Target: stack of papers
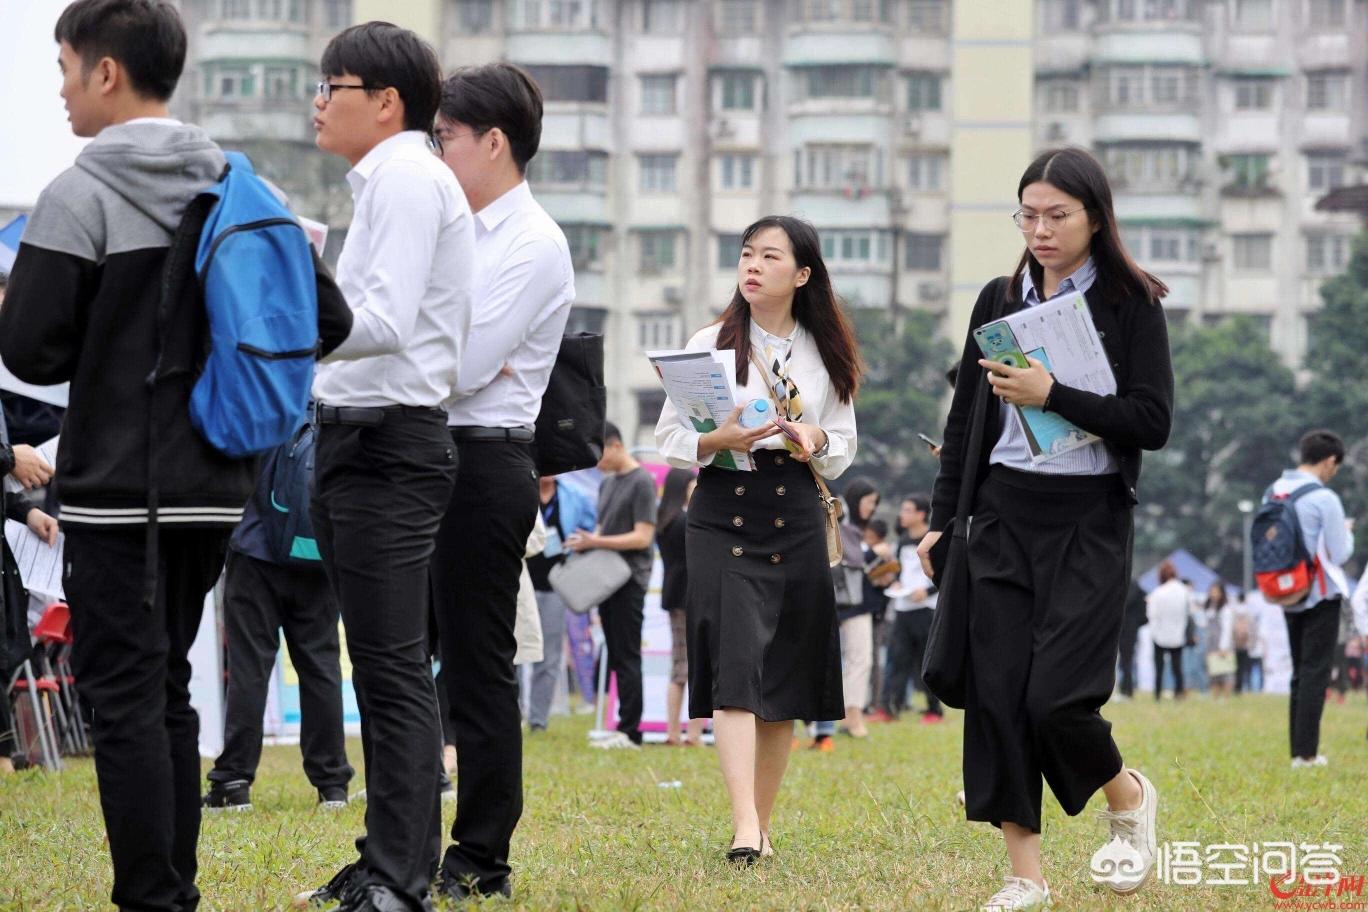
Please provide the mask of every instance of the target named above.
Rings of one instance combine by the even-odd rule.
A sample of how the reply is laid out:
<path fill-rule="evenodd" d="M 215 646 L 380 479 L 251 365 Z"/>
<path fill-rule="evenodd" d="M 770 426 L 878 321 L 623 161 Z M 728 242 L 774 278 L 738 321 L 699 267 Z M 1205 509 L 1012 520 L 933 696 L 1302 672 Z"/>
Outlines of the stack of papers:
<path fill-rule="evenodd" d="M 737 406 L 736 389 L 735 355 L 733 351 L 662 351 L 646 352 L 683 426 L 704 433 L 717 429 Z M 749 453 L 737 451 L 720 451 L 714 457 L 712 467 L 746 471 L 754 471 L 754 463 Z"/>

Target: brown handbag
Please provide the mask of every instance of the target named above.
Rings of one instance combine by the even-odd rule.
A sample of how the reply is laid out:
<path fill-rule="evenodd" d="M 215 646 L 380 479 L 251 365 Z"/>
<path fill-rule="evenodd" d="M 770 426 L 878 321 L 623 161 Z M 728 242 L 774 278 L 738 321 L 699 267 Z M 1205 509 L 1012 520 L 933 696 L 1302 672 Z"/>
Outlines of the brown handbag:
<path fill-rule="evenodd" d="M 840 530 L 840 510 L 836 497 L 832 495 L 825 480 L 809 461 L 808 465 L 818 489 L 818 496 L 824 510 L 825 534 L 829 566 L 835 568 L 841 564 L 844 553 L 844 548 Z M 752 347 L 750 354 L 752 363 L 761 371 L 761 375 L 769 379 L 772 375 Z M 772 395 L 767 393 L 771 404 L 778 415 L 779 408 Z M 767 391 L 772 391 L 773 383 L 766 383 Z"/>

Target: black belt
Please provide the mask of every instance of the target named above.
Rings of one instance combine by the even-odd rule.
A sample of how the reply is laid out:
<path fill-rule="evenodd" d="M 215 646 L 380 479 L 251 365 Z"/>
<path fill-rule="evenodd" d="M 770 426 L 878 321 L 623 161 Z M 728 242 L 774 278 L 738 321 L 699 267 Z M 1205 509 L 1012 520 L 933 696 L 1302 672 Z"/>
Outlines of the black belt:
<path fill-rule="evenodd" d="M 318 424 L 361 426 L 378 426 L 384 423 L 387 418 L 401 416 L 430 417 L 445 417 L 447 412 L 443 408 L 399 405 L 376 407 L 331 406 L 321 404 L 314 404 L 312 413 L 314 421 Z"/>
<path fill-rule="evenodd" d="M 453 439 L 459 441 L 491 441 L 502 442 L 531 443 L 534 439 L 534 432 L 532 428 L 525 427 L 507 428 L 500 428 L 477 426 L 454 426 L 450 428 Z"/>

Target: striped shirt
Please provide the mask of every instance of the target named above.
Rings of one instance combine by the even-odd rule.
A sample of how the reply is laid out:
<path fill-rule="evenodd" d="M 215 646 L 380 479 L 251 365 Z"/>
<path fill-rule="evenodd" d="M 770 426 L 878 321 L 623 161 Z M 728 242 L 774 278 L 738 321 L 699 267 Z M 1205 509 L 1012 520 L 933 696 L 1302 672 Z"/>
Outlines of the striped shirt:
<path fill-rule="evenodd" d="M 1000 407 L 1002 432 L 990 455 L 989 462 L 1019 471 L 1051 475 L 1103 475 L 1117 473 L 1120 468 L 1102 440 L 1036 464 L 1032 464 L 1026 436 L 1015 410 L 1003 402 Z M 1055 297 L 1075 291 L 1086 293 L 1096 280 L 1096 269 L 1090 257 L 1073 273 L 1062 281 L 1051 298 L 1042 299 L 1033 282 L 1029 268 L 1023 269 L 1022 293 L 1025 307 L 1033 307 Z"/>

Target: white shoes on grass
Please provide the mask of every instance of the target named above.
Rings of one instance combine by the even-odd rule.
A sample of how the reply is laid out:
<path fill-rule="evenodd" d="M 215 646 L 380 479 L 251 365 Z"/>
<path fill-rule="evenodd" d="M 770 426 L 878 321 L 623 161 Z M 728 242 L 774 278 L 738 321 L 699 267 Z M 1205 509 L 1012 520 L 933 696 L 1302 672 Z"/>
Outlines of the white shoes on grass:
<path fill-rule="evenodd" d="M 1328 758 L 1324 755 L 1317 755 L 1311 759 L 1299 757 L 1292 758 L 1291 763 L 1291 768 L 1296 769 L 1300 768 L 1323 767 L 1328 765 Z"/>
<path fill-rule="evenodd" d="M 621 732 L 613 732 L 603 737 L 591 740 L 589 746 L 593 748 L 606 750 L 619 749 L 640 750 L 640 745 L 636 743 L 627 735 Z"/>
<path fill-rule="evenodd" d="M 1051 905 L 1051 896 L 1047 885 L 1043 888 L 1032 880 L 1009 875 L 1005 879 L 1005 884 L 993 897 L 980 907 L 980 912 L 1017 912 L 1017 910 L 1030 910 L 1043 909 Z"/>
<path fill-rule="evenodd" d="M 1158 799 L 1157 792 L 1148 779 L 1136 770 L 1129 771 L 1142 789 L 1142 802 L 1140 808 L 1123 811 L 1101 810 L 1099 817 L 1108 822 L 1110 839 L 1092 858 L 1091 868 L 1094 880 L 1105 883 L 1117 894 L 1130 894 L 1143 886 L 1152 874 L 1157 854 L 1156 828 Z"/>

